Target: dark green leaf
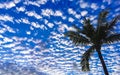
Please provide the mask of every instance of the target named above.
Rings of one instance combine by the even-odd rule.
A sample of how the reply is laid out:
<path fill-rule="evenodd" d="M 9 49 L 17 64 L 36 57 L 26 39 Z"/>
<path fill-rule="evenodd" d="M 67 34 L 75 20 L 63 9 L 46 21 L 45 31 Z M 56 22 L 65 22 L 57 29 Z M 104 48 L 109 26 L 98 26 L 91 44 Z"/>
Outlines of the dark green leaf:
<path fill-rule="evenodd" d="M 109 24 L 108 28 L 109 30 L 114 28 L 112 27 L 115 26 L 117 22 L 120 18 L 120 15 L 116 16 Z"/>
<path fill-rule="evenodd" d="M 105 38 L 103 42 L 105 43 L 109 43 L 108 44 L 115 42 L 116 40 L 117 42 L 120 41 L 120 34 L 113 34 L 109 36 L 110 37 Z"/>
<path fill-rule="evenodd" d="M 92 39 L 95 33 L 95 31 L 94 27 L 90 24 L 90 20 L 85 18 L 84 21 L 84 23 L 83 30 L 80 32 L 84 34 L 91 39 Z"/>
<path fill-rule="evenodd" d="M 102 24 L 106 22 L 106 18 L 109 12 L 109 9 L 106 9 L 101 12 L 100 13 L 98 17 L 98 28 L 100 25 L 104 25 Z"/>
<path fill-rule="evenodd" d="M 93 46 L 89 48 L 82 56 L 81 62 L 82 70 L 83 71 L 89 71 L 90 70 L 89 67 L 89 61 L 91 54 L 93 54 L 95 47 L 96 46 Z"/>
<path fill-rule="evenodd" d="M 89 44 L 90 42 L 88 39 L 76 32 L 72 31 L 69 31 L 64 34 L 64 35 L 70 38 L 71 41 L 72 39 L 73 43 L 75 43 L 76 45 L 81 44 Z"/>

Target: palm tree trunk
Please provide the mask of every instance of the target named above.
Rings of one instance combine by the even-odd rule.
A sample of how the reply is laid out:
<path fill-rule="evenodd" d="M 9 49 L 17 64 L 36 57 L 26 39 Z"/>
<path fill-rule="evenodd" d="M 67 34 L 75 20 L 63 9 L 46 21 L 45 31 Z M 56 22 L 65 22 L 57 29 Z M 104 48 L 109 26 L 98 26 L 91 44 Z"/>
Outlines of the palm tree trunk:
<path fill-rule="evenodd" d="M 109 75 L 106 65 L 103 58 L 100 50 L 101 50 L 101 46 L 100 46 L 96 48 L 96 50 L 98 53 L 98 55 L 103 67 L 105 75 Z"/>

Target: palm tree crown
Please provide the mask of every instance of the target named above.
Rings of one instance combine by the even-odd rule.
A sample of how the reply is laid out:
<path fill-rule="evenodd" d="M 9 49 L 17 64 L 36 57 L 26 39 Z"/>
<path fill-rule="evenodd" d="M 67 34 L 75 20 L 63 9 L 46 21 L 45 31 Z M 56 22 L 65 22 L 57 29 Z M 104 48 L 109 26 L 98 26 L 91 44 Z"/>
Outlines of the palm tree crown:
<path fill-rule="evenodd" d="M 110 44 L 116 41 L 120 41 L 120 34 L 118 33 L 116 33 L 112 30 L 114 30 L 114 27 L 119 19 L 120 19 L 120 15 L 119 15 L 114 18 L 109 22 L 108 22 L 106 18 L 108 13 L 109 13 L 109 10 L 104 10 L 101 12 L 100 13 L 98 16 L 97 25 L 96 29 L 90 22 L 90 19 L 88 19 L 84 18 L 83 27 L 82 29 L 81 29 L 74 25 L 73 27 L 77 30 L 75 31 L 68 31 L 65 33 L 65 37 L 66 36 L 70 38 L 70 40 L 72 40 L 75 45 L 83 44 L 86 45 L 90 44 L 92 45 L 82 56 L 81 64 L 82 68 L 82 71 L 87 71 L 91 70 L 89 68 L 89 60 L 92 53 L 96 50 L 98 53 L 100 59 L 103 66 L 104 70 L 106 69 L 106 73 L 107 72 L 107 70 L 103 59 L 101 54 L 101 50 L 100 52 L 102 44 Z M 108 75 L 108 73 L 107 73 L 104 74 Z"/>

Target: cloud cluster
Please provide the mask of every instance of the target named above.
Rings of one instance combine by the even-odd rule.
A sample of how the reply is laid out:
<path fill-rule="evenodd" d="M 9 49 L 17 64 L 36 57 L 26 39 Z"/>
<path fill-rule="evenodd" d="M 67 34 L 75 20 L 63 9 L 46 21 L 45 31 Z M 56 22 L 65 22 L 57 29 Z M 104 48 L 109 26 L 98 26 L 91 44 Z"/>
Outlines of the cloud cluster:
<path fill-rule="evenodd" d="M 19 0 L 16 0 L 8 2 L 0 3 L 0 8 L 10 9 L 11 8 L 15 7 L 16 5 L 17 4 L 21 1 Z"/>
<path fill-rule="evenodd" d="M 101 4 L 95 3 L 84 2 L 84 0 L 81 0 L 77 2 L 75 2 L 71 0 L 75 6 L 74 7 L 79 4 L 79 8 L 74 8 L 69 6 L 62 10 L 60 9 L 53 9 L 54 7 L 50 5 L 51 6 L 47 6 L 48 2 L 52 3 L 51 2 L 47 0 L 27 0 L 23 1 L 19 0 L 12 0 L 14 1 L 10 1 L 2 2 L 0 4 L 0 10 L 3 10 L 7 12 L 3 13 L 0 13 L 0 61 L 3 63 L 0 63 L 0 74 L 5 75 L 9 74 L 10 75 L 20 75 L 21 73 L 24 75 L 29 75 L 27 74 L 36 75 L 41 75 L 39 74 L 48 75 L 67 75 L 71 74 L 75 75 L 79 75 L 79 74 L 83 75 L 86 73 L 79 71 L 81 70 L 81 66 L 79 65 L 81 58 L 82 54 L 90 47 L 81 45 L 79 46 L 74 46 L 71 41 L 64 37 L 63 33 L 67 30 L 76 30 L 70 26 L 74 23 L 79 23 L 78 26 L 82 26 L 80 22 L 84 21 L 81 18 L 84 16 L 89 16 L 93 24 L 97 23 L 96 17 L 97 18 L 97 10 L 105 8 L 105 4 L 102 4 L 106 2 L 108 3 L 108 5 L 112 3 L 112 0 L 103 0 Z M 107 65 L 110 70 L 111 75 L 112 74 L 119 74 L 119 61 L 120 56 L 119 51 L 120 47 L 119 43 L 117 43 L 110 46 L 106 46 L 102 47 L 102 51 L 105 59 L 109 65 Z M 96 52 L 91 58 L 92 61 L 90 61 L 91 66 L 91 72 L 88 73 L 90 74 L 102 74 L 102 68 L 98 59 L 97 54 Z M 53 5 L 58 2 L 58 3 L 63 1 L 57 0 L 52 0 Z M 118 8 L 111 12 L 114 13 L 119 13 L 120 8 Z M 4 65 L 5 62 L 13 63 L 6 67 Z M 115 28 L 119 31 L 120 27 L 119 26 Z M 14 69 L 18 70 L 17 72 L 10 69 Z M 116 16 L 111 14 L 111 18 L 112 17 Z M 31 71 L 30 69 L 32 68 L 28 67 L 29 66 L 33 67 Z M 60 8 L 64 8 L 64 4 L 63 6 L 61 5 L 62 7 Z M 5 69 L 1 69 L 2 66 Z M 86 9 L 89 8 L 90 10 Z M 13 68 L 8 68 L 11 67 Z M 97 67 L 98 69 L 95 68 Z"/>

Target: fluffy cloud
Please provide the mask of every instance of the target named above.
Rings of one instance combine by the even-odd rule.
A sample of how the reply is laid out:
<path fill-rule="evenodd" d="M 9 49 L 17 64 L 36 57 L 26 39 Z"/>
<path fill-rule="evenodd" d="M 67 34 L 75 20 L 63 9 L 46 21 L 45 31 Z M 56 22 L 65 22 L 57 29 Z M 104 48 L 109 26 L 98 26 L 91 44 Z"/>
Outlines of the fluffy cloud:
<path fill-rule="evenodd" d="M 95 10 L 99 9 L 98 8 L 97 4 L 93 3 L 92 3 L 90 7 Z"/>
<path fill-rule="evenodd" d="M 69 14 L 71 14 L 75 15 L 76 14 L 76 10 L 75 12 L 72 8 L 69 8 L 68 11 Z"/>
<path fill-rule="evenodd" d="M 87 15 L 88 12 L 86 11 L 82 11 L 81 14 L 83 16 Z"/>
<path fill-rule="evenodd" d="M 59 10 L 54 11 L 51 9 L 42 9 L 42 11 L 41 15 L 49 17 L 52 16 L 58 16 L 64 18 L 63 13 Z"/>
<path fill-rule="evenodd" d="M 39 26 L 38 22 L 31 22 L 31 25 L 36 28 L 40 28 L 40 24 Z"/>
<path fill-rule="evenodd" d="M 25 7 L 16 7 L 17 11 L 20 12 L 24 12 L 25 11 Z"/>
<path fill-rule="evenodd" d="M 49 16 L 54 15 L 54 11 L 53 13 L 52 9 L 42 9 L 42 13 L 40 13 L 44 16 L 46 16 L 51 17 Z"/>
<path fill-rule="evenodd" d="M 80 75 L 84 75 L 84 73 L 80 71 L 77 71 L 81 68 L 79 62 L 80 64 L 81 55 L 88 49 L 85 47 L 81 46 L 77 46 L 77 47 L 72 44 L 72 41 L 66 39 L 63 34 L 66 30 L 70 30 L 75 31 L 77 30 L 72 27 L 69 27 L 68 22 L 76 22 L 81 16 L 85 16 L 89 12 L 87 10 L 79 11 L 77 11 L 81 13 L 77 14 L 76 9 L 71 8 L 67 8 L 69 9 L 65 11 L 59 10 L 52 10 L 54 9 L 48 7 L 40 9 L 41 11 L 36 10 L 30 11 L 26 8 L 30 6 L 29 5 L 33 7 L 41 8 L 40 6 L 45 4 L 49 0 L 27 0 L 22 3 L 26 5 L 22 5 L 18 6 L 16 4 L 20 2 L 20 0 L 15 0 L 13 1 L 0 3 L 0 9 L 8 9 L 13 12 L 12 14 L 17 14 L 11 8 L 15 9 L 15 11 L 22 12 L 22 16 L 19 16 L 19 13 L 17 13 L 19 17 L 16 18 L 9 15 L 0 15 L 0 25 L 1 23 L 0 32 L 0 53 L 1 53 L 0 57 L 1 61 L 14 62 L 14 60 L 18 67 L 18 64 L 25 67 L 26 65 L 27 69 L 32 67 L 36 68 L 31 71 L 29 69 L 29 71 L 19 67 L 17 68 L 20 68 L 19 73 L 18 71 L 14 73 L 13 74 L 14 70 L 10 70 L 13 68 L 16 69 L 12 66 L 13 67 L 9 69 L 7 67 L 4 73 L 3 72 L 4 68 L 0 69 L 0 74 L 3 75 L 7 74 L 10 75 L 10 74 L 19 75 L 21 74 L 24 75 L 31 73 L 31 75 L 37 75 L 37 73 L 41 71 L 49 74 L 58 75 L 63 75 L 70 74 L 74 72 L 75 72 L 76 75 L 80 73 Z M 120 56 L 118 52 L 120 48 L 115 49 L 115 45 L 120 47 L 119 43 L 111 46 L 109 48 L 105 47 L 102 48 L 103 54 L 108 56 L 104 58 L 107 59 L 108 68 L 111 68 L 112 72 L 109 73 L 113 74 L 118 74 L 119 72 L 119 66 L 118 66 L 120 59 L 119 61 Z M 91 70 L 89 73 L 93 74 L 93 73 L 97 74 L 101 74 L 102 72 L 101 66 L 99 62 L 98 61 L 98 56 L 97 58 L 93 56 L 92 59 L 93 61 L 90 62 L 91 66 Z M 92 3 L 91 5 L 87 3 L 82 0 L 80 0 L 80 9 L 85 9 L 88 7 L 93 8 L 91 9 L 97 10 L 98 7 L 96 3 Z M 17 25 L 22 25 L 20 24 L 27 25 L 25 24 L 29 25 L 26 27 L 30 27 L 30 30 L 24 30 L 23 34 L 18 35 L 14 34 L 14 33 L 18 32 L 16 30 Z M 38 35 L 40 36 L 38 37 L 31 34 L 38 34 L 40 30 L 45 31 L 45 32 L 50 31 L 51 34 L 49 35 L 47 40 L 45 40 L 49 46 L 49 49 L 47 45 L 47 49 L 46 47 L 46 42 L 42 44 L 42 41 L 45 38 L 44 35 Z M 89 19 L 94 20 L 91 22 L 95 23 L 98 21 L 94 19 L 97 17 L 93 15 L 89 17 L 91 18 Z M 14 24 L 12 23 L 14 25 L 12 29 L 9 25 L 3 23 L 9 22 L 14 22 Z M 51 16 L 55 16 L 55 19 L 50 20 Z M 57 20 L 58 17 L 60 17 L 65 20 Z M 13 34 L 14 35 L 10 35 L 4 32 L 6 32 L 6 31 Z M 77 70 L 73 69 L 74 65 L 79 69 Z M 118 28 L 118 33 L 120 28 L 118 24 L 117 30 Z M 52 0 L 54 3 L 59 0 Z M 52 31 L 51 31 L 47 28 L 53 28 Z M 119 8 L 114 11 L 119 12 Z M 106 7 L 104 5 L 100 7 L 102 8 Z M 109 51 L 109 55 L 106 50 L 105 52 L 104 49 Z M 7 12 L 5 13 L 10 14 L 12 13 Z M 34 20 L 30 18 L 34 18 L 36 20 Z M 96 65 L 95 61 L 96 63 L 97 61 L 98 65 Z M 42 37 L 42 40 L 39 38 L 40 37 Z M 10 71 L 8 72 L 10 73 L 6 72 L 8 70 Z M 24 70 L 26 71 L 24 73 L 23 69 Z M 69 1 L 73 1 L 75 0 L 71 0 Z M 76 62 L 76 64 L 72 63 Z M 115 53 L 112 52 L 115 51 Z M 110 67 L 114 66 L 113 67 L 113 68 Z M 12 8 L 15 7 L 17 8 Z M 26 36 L 29 35 L 28 37 Z M 1 62 L 0 65 L 1 67 Z M 97 70 L 96 67 L 98 68 Z"/>
<path fill-rule="evenodd" d="M 56 12 L 55 10 L 54 16 L 62 16 L 62 12 L 58 10 Z"/>
<path fill-rule="evenodd" d="M 75 20 L 71 17 L 69 17 L 68 20 L 69 22 L 73 22 Z"/>
<path fill-rule="evenodd" d="M 47 3 L 48 0 L 40 0 L 32 1 L 28 0 L 23 3 L 26 5 L 32 5 L 40 7 L 40 5 L 42 5 L 46 3 Z"/>
<path fill-rule="evenodd" d="M 8 9 L 12 8 L 16 6 L 16 4 L 20 2 L 20 0 L 15 0 L 13 1 L 0 3 L 0 8 L 5 9 L 3 8 Z"/>
<path fill-rule="evenodd" d="M 32 16 L 36 18 L 36 19 L 40 19 L 43 18 L 34 11 L 26 11 L 25 14 L 29 15 L 27 16 Z"/>
<path fill-rule="evenodd" d="M 8 9 L 14 7 L 15 7 L 15 3 L 13 2 L 8 2 L 10 3 L 6 3 L 0 4 L 0 8 L 4 8 Z"/>
<path fill-rule="evenodd" d="M 13 17 L 12 17 L 8 15 L 0 15 L 0 20 L 4 21 L 8 21 L 13 22 Z"/>
<path fill-rule="evenodd" d="M 51 28 L 53 28 L 54 24 L 52 23 L 48 23 L 47 25 Z"/>
<path fill-rule="evenodd" d="M 81 4 L 80 2 L 80 7 L 83 8 L 87 8 L 88 7 L 88 3 L 82 2 Z"/>
<path fill-rule="evenodd" d="M 75 11 L 71 8 L 69 8 L 68 11 L 68 13 L 74 15 L 78 20 L 81 16 L 81 15 L 76 13 L 76 11 Z"/>

